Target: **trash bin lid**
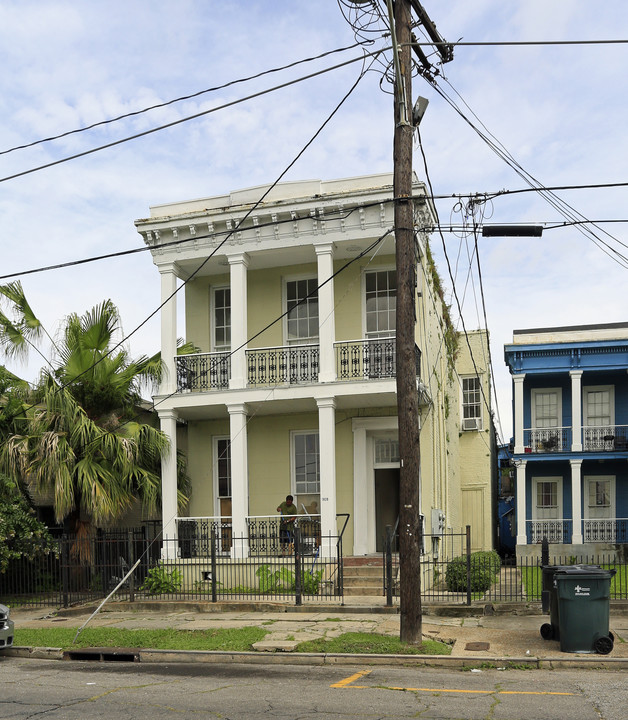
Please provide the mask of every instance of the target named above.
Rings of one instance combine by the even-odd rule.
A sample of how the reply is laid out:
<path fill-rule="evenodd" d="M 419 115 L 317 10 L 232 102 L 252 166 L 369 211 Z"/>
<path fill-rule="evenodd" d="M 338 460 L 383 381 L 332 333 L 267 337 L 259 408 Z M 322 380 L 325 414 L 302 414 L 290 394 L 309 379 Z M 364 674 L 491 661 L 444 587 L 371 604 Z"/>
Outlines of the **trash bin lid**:
<path fill-rule="evenodd" d="M 562 568 L 554 573 L 554 581 L 559 582 L 562 580 L 573 579 L 575 575 L 579 578 L 600 579 L 610 579 L 615 575 L 616 571 L 615 569 L 607 569 L 591 566 L 572 566 Z"/>

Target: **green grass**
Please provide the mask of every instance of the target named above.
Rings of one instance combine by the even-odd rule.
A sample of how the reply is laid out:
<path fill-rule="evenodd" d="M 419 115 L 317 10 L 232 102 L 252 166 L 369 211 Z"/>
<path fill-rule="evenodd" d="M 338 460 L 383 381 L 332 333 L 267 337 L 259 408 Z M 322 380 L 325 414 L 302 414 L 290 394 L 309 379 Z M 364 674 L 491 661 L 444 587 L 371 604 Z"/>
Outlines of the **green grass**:
<path fill-rule="evenodd" d="M 115 628 L 87 628 L 81 632 L 75 645 L 73 641 L 78 628 L 63 627 L 34 629 L 26 628 L 16 628 L 14 644 L 18 646 L 51 647 L 66 649 L 85 647 L 121 647 L 184 650 L 206 650 L 245 651 L 252 650 L 252 644 L 266 637 L 267 631 L 257 627 L 204 630 L 183 630 L 169 629 L 147 630 L 142 629 L 134 630 Z"/>
<path fill-rule="evenodd" d="M 349 632 L 335 638 L 326 639 L 322 638 L 301 643 L 297 647 L 297 652 L 334 653 L 376 654 L 400 654 L 447 655 L 451 654 L 451 646 L 432 640 L 424 640 L 421 646 L 404 645 L 397 637 L 371 633 Z"/>
<path fill-rule="evenodd" d="M 525 591 L 526 596 L 528 600 L 540 600 L 542 589 L 542 568 L 536 567 L 521 567 L 521 573 L 522 581 Z M 611 599 L 626 597 L 628 582 L 628 566 L 624 565 L 612 566 L 614 565 L 601 565 L 601 569 L 612 569 L 616 567 L 617 572 L 611 580 L 610 589 L 610 595 Z"/>

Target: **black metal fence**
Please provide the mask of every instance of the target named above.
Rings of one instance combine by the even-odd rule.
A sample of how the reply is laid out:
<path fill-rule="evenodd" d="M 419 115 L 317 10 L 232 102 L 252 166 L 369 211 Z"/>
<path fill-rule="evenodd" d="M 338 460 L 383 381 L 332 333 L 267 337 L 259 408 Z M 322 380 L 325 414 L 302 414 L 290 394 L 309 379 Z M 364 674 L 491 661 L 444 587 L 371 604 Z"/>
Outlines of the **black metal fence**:
<path fill-rule="evenodd" d="M 0 596 L 6 605 L 28 607 L 63 607 L 100 600 L 113 592 L 116 599 L 132 601 L 149 599 L 172 600 L 204 600 L 213 602 L 229 599 L 294 600 L 295 604 L 328 598 L 343 598 L 342 537 L 317 536 L 314 545 L 308 531 L 297 526 L 285 546 L 285 554 L 277 553 L 265 555 L 250 552 L 249 537 L 229 537 L 229 552 L 224 552 L 224 538 L 212 527 L 207 536 L 195 534 L 194 554 L 186 544 L 193 539 L 184 537 L 164 541 L 143 528 L 121 532 L 103 532 L 84 538 L 62 537 L 56 540 L 54 550 L 31 561 L 12 562 L 5 573 L 0 575 Z M 200 547 L 208 551 L 201 554 Z"/>
<path fill-rule="evenodd" d="M 521 557 L 510 563 L 504 562 L 495 551 L 471 552 L 471 529 L 467 526 L 465 532 L 423 536 L 423 551 L 421 561 L 421 598 L 428 602 L 470 605 L 474 602 L 540 602 L 542 598 L 543 565 L 591 565 L 614 571 L 610 584 L 610 600 L 628 600 L 628 559 L 622 550 L 594 555 L 539 556 Z M 399 593 L 400 568 L 396 536 L 390 531 L 384 540 L 383 577 L 383 593 L 389 606 Z"/>

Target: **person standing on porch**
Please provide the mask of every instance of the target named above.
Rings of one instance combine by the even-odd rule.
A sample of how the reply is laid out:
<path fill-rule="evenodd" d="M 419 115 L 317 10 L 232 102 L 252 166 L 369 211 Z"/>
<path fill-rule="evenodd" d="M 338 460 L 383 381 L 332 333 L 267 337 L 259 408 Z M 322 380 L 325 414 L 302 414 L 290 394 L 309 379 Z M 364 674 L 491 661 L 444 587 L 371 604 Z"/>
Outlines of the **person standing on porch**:
<path fill-rule="evenodd" d="M 277 512 L 281 512 L 280 525 L 280 542 L 282 555 L 285 555 L 286 551 L 291 552 L 293 547 L 294 525 L 296 517 L 298 511 L 292 495 L 288 495 L 285 501 L 280 504 L 277 508 Z"/>

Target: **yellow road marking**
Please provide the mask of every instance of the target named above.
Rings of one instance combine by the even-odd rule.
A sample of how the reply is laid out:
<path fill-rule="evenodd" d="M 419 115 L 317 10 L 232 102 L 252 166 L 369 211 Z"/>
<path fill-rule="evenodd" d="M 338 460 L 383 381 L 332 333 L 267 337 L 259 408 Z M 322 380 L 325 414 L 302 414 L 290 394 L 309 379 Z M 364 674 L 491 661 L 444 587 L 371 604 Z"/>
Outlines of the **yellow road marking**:
<path fill-rule="evenodd" d="M 364 670 L 356 673 L 338 682 L 331 685 L 332 688 L 368 689 L 387 689 L 397 691 L 419 692 L 442 693 L 477 694 L 489 695 L 494 694 L 517 695 L 538 695 L 561 696 L 574 696 L 576 693 L 543 691 L 516 691 L 494 690 L 478 690 L 458 689 L 436 688 L 419 688 L 388 686 L 380 686 L 372 687 L 352 684 L 356 681 L 372 672 L 371 670 Z"/>

